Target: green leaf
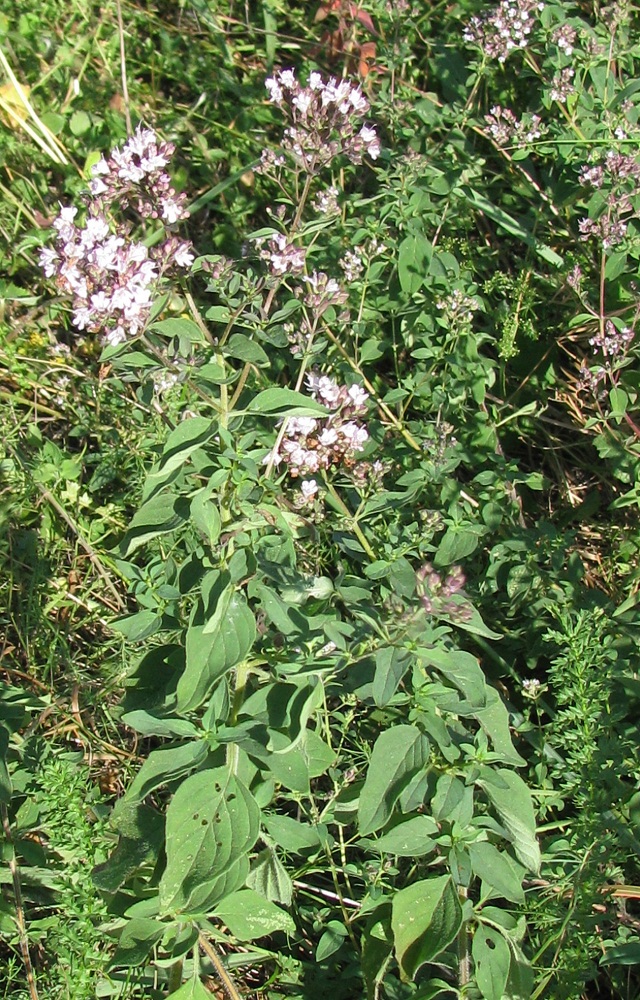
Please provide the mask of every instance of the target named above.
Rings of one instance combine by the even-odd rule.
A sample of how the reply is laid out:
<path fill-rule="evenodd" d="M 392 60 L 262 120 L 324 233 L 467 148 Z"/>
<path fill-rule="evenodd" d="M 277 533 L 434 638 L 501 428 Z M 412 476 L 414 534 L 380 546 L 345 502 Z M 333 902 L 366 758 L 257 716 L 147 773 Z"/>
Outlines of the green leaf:
<path fill-rule="evenodd" d="M 296 610 L 289 607 L 276 592 L 261 582 L 253 582 L 252 587 L 252 595 L 258 598 L 263 609 L 268 618 L 283 635 L 288 636 L 304 629 L 308 622 Z"/>
<path fill-rule="evenodd" d="M 368 918 L 362 933 L 362 945 L 361 968 L 367 989 L 367 1000 L 373 1000 L 380 995 L 379 984 L 382 980 L 392 955 L 393 945 L 391 934 L 391 904 L 386 901 L 377 906 L 374 911 Z"/>
<path fill-rule="evenodd" d="M 156 322 L 151 325 L 150 329 L 163 335 L 170 338 L 177 337 L 185 341 L 190 344 L 206 344 L 206 339 L 204 334 L 198 325 L 193 320 L 186 318 L 169 318 L 164 320 Z"/>
<path fill-rule="evenodd" d="M 310 776 L 307 762 L 302 752 L 302 748 L 298 746 L 284 754 L 279 754 L 268 751 L 263 755 L 263 759 L 276 782 L 289 790 L 308 794 L 310 789 Z"/>
<path fill-rule="evenodd" d="M 609 391 L 609 398 L 611 410 L 611 417 L 622 419 L 627 411 L 629 403 L 629 398 L 627 393 L 621 388 L 615 387 Z"/>
<path fill-rule="evenodd" d="M 52 111 L 45 111 L 39 118 L 54 135 L 58 135 L 63 129 L 66 123 L 66 120 L 64 116 Z"/>
<path fill-rule="evenodd" d="M 171 994 L 172 1000 L 211 1000 L 212 993 L 205 988 L 197 975 L 195 975 L 190 980 L 185 983 L 176 991 Z"/>
<path fill-rule="evenodd" d="M 315 778 L 324 774 L 336 762 L 337 751 L 331 748 L 318 733 L 311 729 L 306 729 L 303 734 L 303 738 L 300 744 L 300 749 L 307 766 L 310 778 Z"/>
<path fill-rule="evenodd" d="M 511 965 L 505 992 L 509 1000 L 530 1000 L 532 994 L 534 978 L 531 966 L 514 940 L 510 937 L 508 941 L 511 951 Z"/>
<path fill-rule="evenodd" d="M 186 637 L 186 667 L 177 684 L 177 712 L 184 714 L 199 707 L 208 696 L 216 680 L 244 659 L 254 643 L 256 636 L 255 619 L 244 598 L 231 584 L 219 593 L 212 613 L 206 617 L 204 600 L 200 599 L 195 609 Z"/>
<path fill-rule="evenodd" d="M 628 255 L 624 252 L 612 252 L 608 258 L 605 267 L 605 277 L 607 281 L 613 281 L 618 277 L 627 269 L 628 263 Z"/>
<path fill-rule="evenodd" d="M 316 850 L 320 847 L 322 842 L 317 827 L 299 821 L 287 816 L 267 815 L 262 819 L 269 834 L 278 845 L 285 851 L 296 854 L 310 850 Z"/>
<path fill-rule="evenodd" d="M 140 801 L 160 786 L 188 774 L 205 761 L 209 751 L 205 741 L 192 741 L 176 746 L 168 746 L 152 751 L 142 765 L 125 795 L 114 807 L 113 817 L 117 817 L 132 803 Z"/>
<path fill-rule="evenodd" d="M 486 706 L 475 713 L 477 719 L 491 740 L 496 753 L 500 754 L 504 762 L 513 766 L 523 766 L 526 762 L 516 751 L 512 742 L 509 724 L 509 713 L 498 692 L 490 687 L 486 687 Z"/>
<path fill-rule="evenodd" d="M 212 437 L 217 431 L 217 424 L 209 419 L 202 417 L 191 417 L 182 421 L 170 433 L 164 446 L 162 454 L 157 466 L 147 477 L 144 488 L 144 498 L 148 498 L 172 477 L 173 473 L 181 468 L 192 454 Z"/>
<path fill-rule="evenodd" d="M 116 619 L 110 623 L 113 630 L 119 633 L 129 642 L 138 642 L 152 635 L 160 629 L 162 623 L 162 619 L 156 612 L 149 609 L 145 609 L 134 614 Z"/>
<path fill-rule="evenodd" d="M 247 879 L 247 886 L 255 890 L 264 898 L 289 906 L 292 902 L 293 886 L 290 876 L 274 850 L 266 847 L 259 855 L 254 863 Z"/>
<path fill-rule="evenodd" d="M 252 399 L 245 411 L 249 413 L 294 416 L 325 416 L 329 413 L 325 407 L 308 396 L 287 388 L 271 387 L 260 392 Z"/>
<path fill-rule="evenodd" d="M 400 823 L 382 836 L 375 843 L 375 848 L 379 851 L 404 857 L 416 857 L 426 855 L 435 849 L 435 844 L 431 839 L 431 835 L 437 835 L 439 831 L 437 823 L 429 816 L 419 815 Z"/>
<path fill-rule="evenodd" d="M 474 552 L 478 546 L 483 533 L 482 529 L 465 526 L 452 526 L 447 529 L 439 544 L 434 557 L 434 564 L 438 567 L 446 567 L 458 562 Z"/>
<path fill-rule="evenodd" d="M 344 942 L 347 935 L 347 931 L 344 925 L 340 921 L 334 920 L 330 920 L 327 924 L 325 929 L 317 945 L 315 957 L 315 962 L 322 962 L 337 952 Z"/>
<path fill-rule="evenodd" d="M 480 708 L 485 708 L 488 691 L 484 675 L 477 659 L 471 654 L 461 650 L 438 647 L 427 648 L 421 646 L 417 652 L 426 663 L 433 667 L 460 690 L 471 705 Z"/>
<path fill-rule="evenodd" d="M 564 258 L 545 244 L 540 243 L 536 241 L 535 248 L 536 253 L 541 259 L 557 268 L 564 267 Z"/>
<path fill-rule="evenodd" d="M 503 1000 L 509 975 L 511 962 L 511 955 L 509 946 L 502 934 L 492 928 L 480 924 L 477 928 L 472 943 L 472 956 L 474 961 L 476 983 L 484 1000 Z"/>
<path fill-rule="evenodd" d="M 395 894 L 392 901 L 392 927 L 396 956 L 404 979 L 413 979 L 420 966 L 432 961 L 446 949 L 455 938 L 462 924 L 462 912 L 457 893 L 449 875 L 437 877 L 417 882 Z"/>
<path fill-rule="evenodd" d="M 260 345 L 243 334 L 235 333 L 230 338 L 224 349 L 225 355 L 264 367 L 270 364 L 269 357 Z"/>
<path fill-rule="evenodd" d="M 281 930 L 292 934 L 295 930 L 294 921 L 288 913 L 250 888 L 244 888 L 228 896 L 215 906 L 215 916 L 226 924 L 234 936 L 242 941 L 253 940 Z"/>
<path fill-rule="evenodd" d="M 521 881 L 511 866 L 509 857 L 491 843 L 481 841 L 467 845 L 471 866 L 473 873 L 480 878 L 499 895 L 514 903 L 524 904 L 524 896 Z"/>
<path fill-rule="evenodd" d="M 334 588 L 331 579 L 325 576 L 299 576 L 294 584 L 283 586 L 281 590 L 281 597 L 286 603 L 299 605 L 305 603 L 312 598 L 323 600 L 331 596 Z"/>
<path fill-rule="evenodd" d="M 174 718 L 159 718 L 143 710 L 135 710 L 122 715 L 121 720 L 124 724 L 144 736 L 156 736 L 186 738 L 193 737 L 198 738 L 198 729 L 189 720 Z"/>
<path fill-rule="evenodd" d="M 114 967 L 129 967 L 144 966 L 149 953 L 153 947 L 164 935 L 167 929 L 168 924 L 149 918 L 138 917 L 130 920 L 123 928 L 112 963 Z"/>
<path fill-rule="evenodd" d="M 92 880 L 99 889 L 113 894 L 144 864 L 156 861 L 161 847 L 164 841 L 164 816 L 155 810 L 141 804 L 126 807 L 115 824 L 120 835 L 117 845 L 106 862 L 95 867 L 92 872 Z"/>
<path fill-rule="evenodd" d="M 191 501 L 190 510 L 191 519 L 197 530 L 201 532 L 207 542 L 211 547 L 215 546 L 219 539 L 221 531 L 221 518 L 218 507 L 210 498 L 208 487 L 197 492 Z"/>
<path fill-rule="evenodd" d="M 431 804 L 431 808 L 434 819 L 438 822 L 446 821 L 451 823 L 455 822 L 464 827 L 469 824 L 473 815 L 473 788 L 464 784 L 458 777 L 449 773 L 445 773 L 437 780 L 436 791 Z"/>
<path fill-rule="evenodd" d="M 227 306 L 219 305 L 215 305 L 208 308 L 204 316 L 209 320 L 220 324 L 227 325 L 232 317 L 229 309 Z"/>
<path fill-rule="evenodd" d="M 459 189 L 472 205 L 503 228 L 507 232 L 533 248 L 542 259 L 557 264 L 556 257 L 550 258 L 551 251 L 544 245 L 540 245 L 526 227 L 513 217 L 471 188 L 461 187 Z"/>
<path fill-rule="evenodd" d="M 306 729 L 308 721 L 324 701 L 325 696 L 324 687 L 320 678 L 312 676 L 307 684 L 300 687 L 298 691 L 290 700 L 288 705 L 289 733 L 291 741 L 288 745 L 273 752 L 282 755 L 288 754 L 301 743 L 306 734 Z M 331 761 L 334 755 L 330 753 Z"/>
<path fill-rule="evenodd" d="M 212 382 L 214 385 L 228 384 L 234 379 L 228 377 L 228 373 L 223 366 L 214 362 L 210 362 L 193 370 L 193 378 L 196 383 L 204 383 L 205 389 L 209 389 Z"/>
<path fill-rule="evenodd" d="M 193 913 L 209 913 L 219 901 L 243 885 L 249 870 L 248 853 L 254 844 L 259 832 L 260 810 L 251 793 L 232 773 L 228 767 L 221 767 L 192 774 L 179 786 L 167 808 L 166 825 L 166 844 L 167 864 L 159 885 L 160 914 Z"/>
<path fill-rule="evenodd" d="M 421 233 L 412 233 L 401 242 L 398 251 L 398 276 L 402 290 L 408 295 L 412 295 L 420 289 L 427 276 L 429 263 L 433 253 L 431 242 Z"/>
<path fill-rule="evenodd" d="M 361 835 L 365 835 L 381 828 L 386 824 L 398 798 L 414 774 L 426 767 L 429 755 L 429 741 L 415 726 L 401 725 L 390 728 L 379 735 L 374 747 L 360 798 L 358 813 L 358 824 Z"/>
<path fill-rule="evenodd" d="M 83 136 L 91 127 L 91 120 L 88 114 L 84 111 L 78 110 L 73 113 L 69 121 L 69 126 L 70 130 L 74 136 Z"/>
<path fill-rule="evenodd" d="M 129 556 L 140 547 L 150 540 L 162 534 L 175 530 L 185 521 L 188 515 L 188 507 L 183 499 L 169 493 L 162 493 L 145 502 L 135 514 L 120 545 L 120 551 L 123 556 Z"/>
<path fill-rule="evenodd" d="M 376 651 L 375 660 L 376 666 L 372 689 L 374 703 L 379 707 L 384 707 L 391 701 L 401 681 L 411 664 L 411 655 L 408 651 L 394 647 L 384 647 Z"/>
<path fill-rule="evenodd" d="M 493 640 L 500 640 L 502 635 L 492 630 L 485 624 L 476 608 L 459 595 L 453 595 L 449 602 L 464 607 L 465 617 L 457 616 L 451 616 L 448 621 L 458 629 Z"/>
<path fill-rule="evenodd" d="M 607 948 L 604 955 L 600 958 L 600 965 L 615 965 L 640 966 L 640 940 L 635 939 L 613 947 Z"/>
<path fill-rule="evenodd" d="M 484 789 L 510 836 L 517 857 L 528 870 L 538 873 L 540 866 L 540 852 L 535 833 L 535 815 L 530 791 L 522 779 L 514 772 L 504 769 L 493 770 L 483 766 L 478 784 Z"/>

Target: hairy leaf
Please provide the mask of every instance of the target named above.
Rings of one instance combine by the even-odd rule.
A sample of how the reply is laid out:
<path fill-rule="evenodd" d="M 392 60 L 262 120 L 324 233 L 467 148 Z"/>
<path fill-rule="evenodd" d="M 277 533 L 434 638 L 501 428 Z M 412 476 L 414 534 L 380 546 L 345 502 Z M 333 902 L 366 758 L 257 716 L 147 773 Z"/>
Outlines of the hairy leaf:
<path fill-rule="evenodd" d="M 475 932 L 472 945 L 472 956 L 474 961 L 476 983 L 484 1000 L 503 1000 L 509 975 L 511 960 L 511 954 L 509 945 L 501 933 L 480 923 Z"/>
<path fill-rule="evenodd" d="M 256 631 L 254 616 L 249 609 L 243 596 L 235 591 L 234 585 L 229 585 L 220 593 L 211 617 L 205 618 L 205 603 L 200 599 L 186 635 L 186 666 L 177 686 L 177 709 L 182 715 L 200 706 L 210 693 L 216 680 L 244 659 L 255 641 Z"/>
<path fill-rule="evenodd" d="M 292 934 L 295 930 L 294 921 L 288 913 L 250 888 L 243 888 L 226 897 L 215 908 L 215 916 L 226 924 L 234 936 L 242 941 L 253 940 L 281 930 Z"/>
<path fill-rule="evenodd" d="M 468 849 L 472 871 L 499 895 L 515 903 L 524 904 L 524 895 L 521 880 L 511 866 L 509 857 L 492 844 L 485 841 L 469 844 Z"/>
<path fill-rule="evenodd" d="M 446 949 L 456 936 L 462 924 L 462 912 L 457 893 L 450 877 L 445 875 L 417 882 L 395 893 L 392 902 L 392 926 L 396 956 L 404 979 L 412 979 L 422 965 L 433 960 Z"/>
<path fill-rule="evenodd" d="M 242 885 L 248 873 L 248 853 L 258 836 L 260 811 L 251 793 L 232 773 L 227 766 L 199 772 L 181 783 L 167 809 L 166 832 L 167 865 L 160 881 L 159 893 L 161 914 L 210 912 L 216 903 Z"/>
<path fill-rule="evenodd" d="M 512 771 L 505 769 L 491 769 L 483 766 L 479 783 L 483 787 L 511 838 L 516 855 L 523 865 L 532 872 L 538 872 L 540 867 L 540 851 L 535 832 L 535 815 L 530 791 L 522 779 Z"/>
<path fill-rule="evenodd" d="M 358 821 L 360 833 L 365 835 L 379 829 L 385 825 L 399 796 L 414 774 L 426 766 L 429 755 L 429 741 L 415 726 L 401 725 L 388 729 L 379 736 L 374 747 L 359 802 Z"/>

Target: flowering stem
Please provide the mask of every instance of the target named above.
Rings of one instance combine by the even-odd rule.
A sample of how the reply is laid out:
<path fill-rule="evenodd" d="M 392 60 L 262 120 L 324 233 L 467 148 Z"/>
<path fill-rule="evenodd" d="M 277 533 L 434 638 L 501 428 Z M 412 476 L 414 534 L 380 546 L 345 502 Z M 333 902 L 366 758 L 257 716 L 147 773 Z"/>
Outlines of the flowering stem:
<path fill-rule="evenodd" d="M 252 368 L 251 362 L 246 362 L 242 370 L 239 380 L 229 404 L 229 412 L 233 412 L 234 409 L 238 401 L 240 395 L 245 385 L 248 375 Z"/>
<path fill-rule="evenodd" d="M 286 238 L 291 240 L 300 224 L 308 196 L 313 176 L 310 171 L 306 176 L 302 192 L 300 196 L 296 213 Z M 283 282 L 278 282 L 269 291 L 262 310 L 263 317 L 267 318 L 269 314 L 275 296 Z"/>
<path fill-rule="evenodd" d="M 292 237 L 300 224 L 308 196 L 313 177 L 312 170 L 312 166 L 306 176 L 303 189 L 299 200 L 298 207 L 289 232 L 289 237 Z"/>
<path fill-rule="evenodd" d="M 371 560 L 375 561 L 377 556 L 364 535 L 357 521 L 337 492 L 333 484 L 325 479 L 325 485 L 329 493 L 336 504 L 345 516 L 350 521 L 350 526 L 364 550 Z"/>
<path fill-rule="evenodd" d="M 176 367 L 172 365 L 166 358 L 145 335 L 141 335 L 140 340 L 144 343 L 147 348 L 158 360 L 164 367 L 170 371 L 177 371 Z M 208 394 L 199 386 L 189 379 L 184 384 L 188 384 L 201 399 L 219 413 L 222 412 L 221 405 L 212 400 Z M 163 410 L 159 410 L 161 416 L 165 423 L 169 422 Z"/>
<path fill-rule="evenodd" d="M 313 326 L 308 335 L 306 347 L 294 389 L 297 393 L 300 390 L 310 358 L 310 351 L 317 328 L 318 318 L 314 322 Z M 266 478 L 270 477 L 281 444 L 287 430 L 289 418 L 285 418 L 280 429 L 274 446 L 271 452 L 265 473 Z"/>
<path fill-rule="evenodd" d="M 560 110 L 570 127 L 579 139 L 584 142 L 587 142 L 587 137 L 575 122 L 569 113 L 566 106 L 562 100 L 556 100 L 555 103 Z M 544 81 L 544 76 L 536 61 L 530 52 L 526 52 L 525 57 L 526 61 L 530 67 L 538 76 L 541 81 Z"/>
<path fill-rule="evenodd" d="M 187 291 L 185 296 L 189 309 L 194 320 L 205 337 L 211 346 L 216 346 L 215 340 L 203 320 L 199 310 L 191 294 Z M 234 316 L 234 322 L 237 317 Z"/>
<path fill-rule="evenodd" d="M 413 436 L 403 425 L 400 421 L 379 397 L 371 383 L 366 377 L 362 371 L 330 329 L 326 323 L 323 327 L 324 332 L 336 347 L 345 360 L 349 363 L 354 372 L 361 378 L 365 387 L 371 396 L 374 398 L 379 409 L 392 424 L 395 429 L 399 431 L 411 447 L 418 452 L 422 452 L 422 448 Z"/>

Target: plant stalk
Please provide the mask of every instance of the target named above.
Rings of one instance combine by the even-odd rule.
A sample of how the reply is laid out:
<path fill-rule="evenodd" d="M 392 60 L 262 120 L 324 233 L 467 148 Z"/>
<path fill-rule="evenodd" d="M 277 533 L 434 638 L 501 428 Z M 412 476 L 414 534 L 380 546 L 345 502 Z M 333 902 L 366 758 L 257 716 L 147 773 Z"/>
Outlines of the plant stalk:
<path fill-rule="evenodd" d="M 469 935 L 467 921 L 463 921 L 457 937 L 458 957 L 458 984 L 461 989 L 468 985 L 471 977 L 470 964 Z M 458 886 L 458 893 L 461 905 L 466 901 L 468 893 L 466 887 Z"/>
<path fill-rule="evenodd" d="M 21 886 L 7 807 L 3 802 L 0 806 L 0 815 L 5 836 L 10 852 L 8 864 L 12 879 L 15 903 L 16 917 L 20 947 L 22 954 L 31 1000 L 39 1000 L 30 956 L 28 938 L 24 916 L 24 910 Z"/>
<path fill-rule="evenodd" d="M 200 945 L 213 964 L 222 986 L 229 999 L 230 1000 L 243 1000 L 235 985 L 230 977 L 213 945 L 207 940 L 201 932 L 199 935 L 199 941 Z"/>

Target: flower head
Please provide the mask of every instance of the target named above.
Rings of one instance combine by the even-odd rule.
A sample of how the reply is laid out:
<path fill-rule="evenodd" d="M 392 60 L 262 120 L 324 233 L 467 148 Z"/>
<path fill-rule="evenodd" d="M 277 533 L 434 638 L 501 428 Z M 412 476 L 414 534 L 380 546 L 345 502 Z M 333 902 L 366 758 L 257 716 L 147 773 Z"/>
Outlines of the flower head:
<path fill-rule="evenodd" d="M 77 223 L 77 207 L 63 206 L 53 224 L 57 234 L 55 248 L 42 248 L 39 261 L 47 277 L 54 277 L 60 290 L 72 298 L 72 321 L 78 329 L 103 333 L 107 344 L 114 346 L 141 333 L 148 322 L 155 292 L 165 272 L 190 267 L 194 259 L 190 245 L 172 234 L 152 249 L 130 237 L 130 223 L 119 214 L 122 208 L 136 208 L 142 216 L 160 218 L 170 224 L 185 218 L 184 196 L 176 194 L 164 169 L 174 148 L 163 142 L 150 130 L 139 127 L 129 141 L 93 166 L 86 211 L 84 223 Z"/>
<path fill-rule="evenodd" d="M 282 108 L 288 120 L 282 143 L 282 150 L 310 172 L 317 172 L 342 153 L 354 163 L 361 163 L 365 154 L 376 160 L 381 149 L 375 129 L 369 125 L 362 125 L 358 131 L 362 117 L 369 111 L 369 102 L 359 87 L 345 79 L 339 80 L 332 78 L 325 82 L 317 71 L 310 73 L 306 88 L 298 81 L 293 70 L 288 69 L 277 72 L 265 81 L 270 101 Z M 278 165 L 273 156 L 263 156 L 262 170 L 267 170 Z"/>
<path fill-rule="evenodd" d="M 359 386 L 340 385 L 327 375 L 314 372 L 307 376 L 307 384 L 313 398 L 325 405 L 330 412 L 327 417 L 293 417 L 286 420 L 285 433 L 277 453 L 271 452 L 264 461 L 277 465 L 283 461 L 289 468 L 290 475 L 296 477 L 315 473 L 342 465 L 350 466 L 357 454 L 363 450 L 369 437 L 368 430 L 359 418 L 366 412 L 367 393 Z M 301 485 L 303 495 L 308 498 L 317 492 L 317 483 L 313 479 Z"/>

